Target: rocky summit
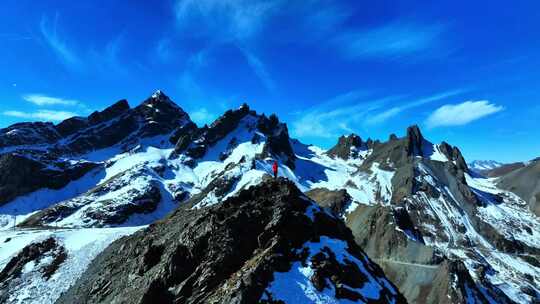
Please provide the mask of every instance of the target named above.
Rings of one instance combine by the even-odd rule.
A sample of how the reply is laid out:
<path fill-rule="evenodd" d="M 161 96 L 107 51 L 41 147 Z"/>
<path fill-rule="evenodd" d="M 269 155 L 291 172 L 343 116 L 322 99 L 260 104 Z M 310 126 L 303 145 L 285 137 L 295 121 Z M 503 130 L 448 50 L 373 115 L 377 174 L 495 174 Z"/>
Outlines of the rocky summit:
<path fill-rule="evenodd" d="M 56 303 L 283 303 L 334 302 L 340 299 L 364 303 L 406 303 L 404 298 L 376 264 L 372 262 L 354 241 L 351 231 L 338 219 L 319 208 L 290 182 L 282 178 L 276 180 L 269 180 L 249 188 L 215 206 L 194 210 L 180 208 L 170 216 L 131 236 L 117 241 L 95 259 L 80 279 Z"/>
<path fill-rule="evenodd" d="M 245 104 L 227 111 L 210 124 L 198 126 L 183 109 L 163 92 L 158 90 L 133 108 L 124 99 L 86 117 L 73 117 L 59 123 L 17 123 L 0 131 L 0 303 L 423 303 L 537 303 L 540 299 L 540 225 L 538 214 L 538 160 L 479 171 L 480 162 L 467 163 L 460 148 L 446 142 L 432 143 L 415 124 L 380 141 L 354 134 L 338 137 L 334 146 L 327 150 L 292 139 L 287 125 L 274 114 L 259 113 Z M 279 177 L 273 180 L 274 163 Z"/>

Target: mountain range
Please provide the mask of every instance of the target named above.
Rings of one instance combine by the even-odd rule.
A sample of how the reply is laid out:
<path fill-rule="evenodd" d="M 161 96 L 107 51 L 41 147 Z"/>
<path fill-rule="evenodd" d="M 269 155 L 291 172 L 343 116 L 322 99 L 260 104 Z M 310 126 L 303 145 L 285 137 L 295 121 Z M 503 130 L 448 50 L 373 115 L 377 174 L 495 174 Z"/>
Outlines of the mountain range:
<path fill-rule="evenodd" d="M 339 137 L 334 147 L 327 150 L 290 138 L 287 126 L 274 114 L 268 116 L 255 112 L 247 105 L 226 112 L 210 125 L 197 126 L 183 110 L 160 90 L 132 109 L 125 99 L 87 117 L 74 117 L 57 124 L 37 122 L 15 124 L 0 131 L 0 303 L 234 303 L 537 303 L 540 299 L 540 160 L 511 166 L 493 162 L 466 162 L 459 148 L 446 142 L 434 143 L 425 138 L 418 126 L 410 126 L 402 138 L 393 134 L 384 142 L 352 134 Z M 279 179 L 271 177 L 273 161 L 277 161 Z"/>

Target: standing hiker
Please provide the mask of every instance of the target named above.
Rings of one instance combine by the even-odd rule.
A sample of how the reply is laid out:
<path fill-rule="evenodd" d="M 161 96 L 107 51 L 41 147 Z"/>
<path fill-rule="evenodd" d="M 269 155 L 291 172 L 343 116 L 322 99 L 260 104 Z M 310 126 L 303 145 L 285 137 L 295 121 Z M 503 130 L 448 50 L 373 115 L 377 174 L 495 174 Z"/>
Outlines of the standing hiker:
<path fill-rule="evenodd" d="M 274 179 L 277 178 L 278 169 L 278 165 L 277 161 L 274 161 L 273 165 L 272 166 L 272 170 L 274 175 Z"/>

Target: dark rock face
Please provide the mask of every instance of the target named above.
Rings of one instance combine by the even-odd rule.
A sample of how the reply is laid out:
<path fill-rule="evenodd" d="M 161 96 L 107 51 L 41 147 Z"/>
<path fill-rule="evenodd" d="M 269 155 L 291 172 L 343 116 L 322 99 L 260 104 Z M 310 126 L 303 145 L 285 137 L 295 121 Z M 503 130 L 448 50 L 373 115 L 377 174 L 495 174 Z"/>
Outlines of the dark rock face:
<path fill-rule="evenodd" d="M 284 123 L 280 123 L 276 115 L 272 114 L 268 119 L 263 115 L 259 118 L 258 127 L 267 137 L 266 143 L 263 148 L 262 157 L 276 157 L 286 164 L 289 168 L 294 169 L 296 156 L 295 155 L 291 145 L 287 127 Z"/>
<path fill-rule="evenodd" d="M 408 212 L 405 207 L 397 207 L 393 209 L 393 215 L 395 220 L 396 226 L 406 233 L 412 238 L 423 244 L 424 242 L 421 232 L 416 228 L 413 222 L 410 217 Z"/>
<path fill-rule="evenodd" d="M 59 245 L 54 238 L 49 238 L 37 243 L 33 243 L 25 247 L 14 257 L 9 261 L 0 273 L 0 302 L 5 302 L 11 289 L 17 288 L 17 283 L 20 278 L 22 271 L 26 264 L 31 262 L 35 263 L 35 267 L 41 272 L 44 279 L 48 280 L 56 271 L 65 260 L 67 258 L 67 254 L 63 246 Z M 41 260 L 47 256 L 51 257 L 50 262 L 41 263 Z"/>
<path fill-rule="evenodd" d="M 33 123 L 18 123 L 3 129 L 0 129 L 0 148 L 12 146 L 27 145 L 46 144 L 51 143 L 59 139 L 61 136 L 57 131 L 52 123 L 35 122 Z"/>
<path fill-rule="evenodd" d="M 64 137 L 68 136 L 88 126 L 88 120 L 85 118 L 77 117 L 73 117 L 65 120 L 60 123 L 55 127 L 59 134 L 61 134 L 63 138 Z"/>
<path fill-rule="evenodd" d="M 329 209 L 333 214 L 337 216 L 341 216 L 344 214 L 345 210 L 352 200 L 349 194 L 344 189 L 331 191 L 325 188 L 317 188 L 308 191 L 305 193 L 308 197 L 316 202 L 321 207 Z"/>
<path fill-rule="evenodd" d="M 295 162 L 296 157 L 292 148 L 287 128 L 285 124 L 280 122 L 276 115 L 271 115 L 269 118 L 264 115 L 259 115 L 244 103 L 238 110 L 229 110 L 210 125 L 199 129 L 194 129 L 193 126 L 186 126 L 181 135 L 176 134 L 172 137 L 177 138 L 176 145 L 171 157 L 175 158 L 182 154 L 195 159 L 203 157 L 210 147 L 214 146 L 218 141 L 222 140 L 237 128 L 243 119 L 247 119 L 249 115 L 255 122 L 252 127 L 260 131 L 266 138 L 262 153 L 259 157 L 263 158 L 268 157 L 274 157 L 293 169 L 295 168 Z M 237 144 L 234 137 L 229 144 L 229 151 Z M 229 156 L 225 150 L 220 158 L 222 160 Z M 259 142 L 260 138 L 253 138 L 251 142 Z"/>
<path fill-rule="evenodd" d="M 489 303 L 486 298 L 486 294 L 499 303 L 514 303 L 496 286 L 491 285 L 485 277 L 489 271 L 478 271 L 479 282 L 475 282 L 463 262 L 445 257 L 434 248 L 426 246 L 421 242 L 411 241 L 402 233 L 397 231 L 391 223 L 396 219 L 401 227 L 410 225 L 402 223 L 410 221 L 404 219 L 403 211 L 381 206 L 361 206 L 352 213 L 348 215 L 346 220 L 347 224 L 352 230 L 358 244 L 364 248 L 370 257 L 376 257 L 375 261 L 379 264 L 390 279 L 399 286 L 408 301 L 415 303 L 468 303 L 468 298 L 476 302 L 473 303 Z"/>
<path fill-rule="evenodd" d="M 76 197 L 69 200 L 63 201 L 34 213 L 17 226 L 20 227 L 29 227 L 54 226 L 54 222 L 61 220 L 73 214 L 90 203 L 95 205 L 85 208 L 81 215 L 81 221 L 80 225 L 85 226 L 99 227 L 120 225 L 126 222 L 133 214 L 148 214 L 154 212 L 162 200 L 162 197 L 159 185 L 153 180 L 148 183 L 129 190 L 126 195 L 104 199 L 99 199 L 105 195 L 125 187 L 130 187 L 129 183 L 138 177 L 149 174 L 147 170 L 132 172 L 128 171 L 119 174 L 111 178 L 106 182 Z"/>
<path fill-rule="evenodd" d="M 191 121 L 188 114 L 179 107 L 167 96 L 162 91 L 158 91 L 140 105 L 134 109 L 134 113 L 144 121 L 138 135 L 140 137 L 148 137 L 170 133 L 179 127 L 183 127 L 187 121 L 188 125 Z"/>
<path fill-rule="evenodd" d="M 72 181 L 77 179 L 98 166 L 97 164 L 87 162 L 74 165 L 70 165 L 62 170 L 53 170 L 48 168 L 41 162 L 13 153 L 7 154 L 0 154 L 0 205 L 5 204 L 20 195 L 26 194 L 42 188 L 60 189 Z"/>
<path fill-rule="evenodd" d="M 414 156 L 416 155 L 423 156 L 423 144 L 425 140 L 424 139 L 418 126 L 414 125 L 407 128 L 407 133 L 406 137 L 407 143 L 407 151 L 409 156 Z"/>
<path fill-rule="evenodd" d="M 60 134 L 64 137 L 71 135 L 84 129 L 89 127 L 96 126 L 100 124 L 118 117 L 130 110 L 127 100 L 121 100 L 101 111 L 96 111 L 91 114 L 88 118 L 74 117 L 63 121 L 57 125 L 55 127 L 59 134 Z"/>
<path fill-rule="evenodd" d="M 466 267 L 462 261 L 451 261 L 448 265 L 448 272 L 457 279 L 459 283 L 458 285 L 458 290 L 454 290 L 452 293 L 457 302 L 462 303 L 468 303 L 472 301 L 474 303 L 491 303 L 490 299 L 497 299 L 497 303 L 514 303 L 502 292 L 496 288 L 486 288 L 483 286 L 479 286 L 474 281 Z M 485 276 L 485 272 L 481 274 L 481 280 L 484 284 L 488 282 L 483 279 Z"/>
<path fill-rule="evenodd" d="M 197 130 L 188 129 L 188 132 L 181 136 L 179 136 L 172 157 L 176 157 L 181 154 L 184 154 L 193 158 L 198 158 L 202 157 L 210 146 L 212 146 L 237 128 L 241 120 L 249 114 L 256 115 L 255 111 L 251 111 L 247 105 L 244 105 L 237 110 L 228 110 L 208 127 L 206 126 Z"/>
<path fill-rule="evenodd" d="M 86 216 L 99 222 L 99 226 L 108 226 L 122 224 L 133 214 L 146 214 L 155 211 L 158 205 L 161 200 L 161 196 L 159 188 L 155 186 L 151 186 L 147 191 L 134 193 L 134 195 L 130 202 L 126 204 L 115 204 L 114 202 L 109 205 L 105 204 L 99 208 L 93 209 L 88 209 L 85 213 Z"/>
<path fill-rule="evenodd" d="M 468 170 L 468 166 L 466 162 L 459 149 L 455 146 L 451 146 L 447 143 L 443 141 L 440 145 L 439 148 L 444 155 L 451 161 L 455 161 L 457 168 L 463 172 L 467 172 Z"/>
<path fill-rule="evenodd" d="M 179 138 L 197 128 L 190 120 L 188 114 L 171 101 L 164 93 L 158 91 L 136 108 L 130 109 L 127 100 L 121 100 L 102 111 L 96 111 L 86 118 L 74 117 L 66 120 L 56 125 L 49 123 L 20 123 L 0 130 L 0 205 L 7 203 L 16 197 L 43 188 L 60 189 L 71 181 L 79 178 L 98 165 L 93 163 L 81 163 L 73 165 L 66 161 L 59 160 L 63 156 L 72 156 L 116 145 L 126 151 L 136 146 L 142 138 L 172 134 L 175 138 Z M 10 148 L 6 152 L 2 154 L 2 148 Z M 40 145 L 39 149 L 31 148 L 36 145 Z"/>
<path fill-rule="evenodd" d="M 526 166 L 513 170 L 506 174 L 502 175 L 498 183 L 498 186 L 509 191 L 513 192 L 527 202 L 531 211 L 538 216 L 540 216 L 540 161 L 532 161 Z"/>
<path fill-rule="evenodd" d="M 184 125 L 176 129 L 169 139 L 170 143 L 175 144 L 175 151 L 183 151 L 189 146 L 192 135 L 199 130 L 194 122 L 189 122 Z"/>
<path fill-rule="evenodd" d="M 142 138 L 170 134 L 177 129 L 191 122 L 188 114 L 175 104 L 162 91 L 158 91 L 140 105 L 132 110 L 126 100 L 121 100 L 102 111 L 96 111 L 86 118 L 80 117 L 70 118 L 56 125 L 49 123 L 20 123 L 0 130 L 0 148 L 14 146 L 48 144 L 47 151 L 58 155 L 67 154 L 81 154 L 93 150 L 105 148 L 121 143 L 127 146 L 134 146 Z M 180 132 L 176 132 L 176 137 L 180 136 Z"/>
<path fill-rule="evenodd" d="M 106 108 L 106 109 L 101 112 L 97 111 L 93 113 L 88 117 L 88 121 L 90 125 L 95 125 L 103 122 L 108 121 L 121 115 L 122 114 L 127 113 L 130 109 L 129 105 L 127 100 L 123 99 Z"/>
<path fill-rule="evenodd" d="M 349 136 L 340 136 L 336 145 L 326 152 L 330 157 L 338 157 L 346 160 L 350 158 L 350 157 L 355 158 L 357 153 L 354 152 L 362 148 L 362 140 L 358 135 L 354 134 L 350 134 Z"/>
<path fill-rule="evenodd" d="M 61 150 L 66 148 L 76 154 L 84 153 L 84 152 L 92 150 L 105 148 L 116 144 L 138 129 L 137 120 L 132 116 L 126 115 L 119 118 L 110 124 L 106 123 L 100 124 L 94 127 L 88 128 L 83 131 L 73 135 L 66 147 L 58 147 L 57 150 Z"/>
<path fill-rule="evenodd" d="M 59 299 L 58 303 L 167 303 L 256 303 L 263 297 L 262 303 L 279 303 L 280 299 L 265 289 L 273 279 L 274 272 L 287 272 L 294 262 L 306 263 L 309 253 L 307 247 L 301 248 L 307 242 L 318 242 L 323 235 L 346 242 L 348 253 L 362 261 L 363 265 L 382 286 L 380 300 L 365 299 L 367 303 L 380 303 L 392 300 L 402 304 L 406 301 L 387 280 L 383 285 L 384 275 L 378 266 L 372 263 L 354 242 L 350 232 L 341 221 L 323 212 L 313 212 L 312 220 L 306 213 L 308 208 L 316 208 L 293 184 L 282 179 L 268 181 L 240 192 L 237 197 L 232 197 L 217 205 L 200 209 L 179 209 L 166 219 L 144 230 L 115 242 L 94 260 L 82 277 Z M 365 298 L 354 289 L 364 285 L 368 279 L 353 262 L 339 263 L 330 247 L 324 247 L 319 255 L 314 252 L 309 262 L 314 270 L 310 281 L 321 291 L 332 284 L 337 298 L 356 300 Z"/>

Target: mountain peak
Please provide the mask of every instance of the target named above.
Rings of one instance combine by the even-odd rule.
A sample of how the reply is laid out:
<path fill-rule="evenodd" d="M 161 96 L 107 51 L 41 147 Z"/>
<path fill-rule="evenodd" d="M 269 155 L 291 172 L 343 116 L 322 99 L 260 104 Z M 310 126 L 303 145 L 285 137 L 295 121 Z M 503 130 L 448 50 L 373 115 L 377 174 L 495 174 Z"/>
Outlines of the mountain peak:
<path fill-rule="evenodd" d="M 165 303 L 297 303 L 296 299 L 306 298 L 305 291 L 299 282 L 304 283 L 312 295 L 323 294 L 332 300 L 346 299 L 352 301 L 369 298 L 374 302 L 406 303 L 405 298 L 387 278 L 381 268 L 371 261 L 355 242 L 351 232 L 343 222 L 325 212 L 305 196 L 293 183 L 282 178 L 267 180 L 213 206 L 197 209 L 179 209 L 169 217 L 132 236 L 122 239 L 108 247 L 98 259 L 94 260 L 82 277 L 59 299 L 57 303 L 71 303 L 78 301 L 82 303 L 115 302 L 149 303 L 153 301 Z M 285 289 L 279 288 L 292 280 L 298 281 Z M 99 288 L 105 279 L 109 284 L 107 288 Z M 303 270 L 307 273 L 303 278 L 296 275 Z M 137 277 L 133 281 L 122 278 Z M 368 285 L 371 289 L 361 288 Z M 124 254 L 118 255 L 119 249 Z"/>
<path fill-rule="evenodd" d="M 164 96 L 167 97 L 162 91 L 158 89 L 158 90 L 155 91 L 151 96 L 152 98 L 156 98 L 158 99 Z"/>
<path fill-rule="evenodd" d="M 339 157 L 343 159 L 349 159 L 352 155 L 353 152 L 361 148 L 362 144 L 362 138 L 354 133 L 347 136 L 343 135 L 339 137 L 338 142 L 334 147 L 327 151 L 327 154 L 332 157 Z"/>
<path fill-rule="evenodd" d="M 160 90 L 156 90 L 148 99 L 143 102 L 143 104 L 147 106 L 150 105 L 158 105 L 156 106 L 163 105 L 167 105 L 172 106 L 176 108 L 180 108 L 177 104 L 172 101 L 164 92 Z"/>
<path fill-rule="evenodd" d="M 408 151 L 409 155 L 417 155 L 422 156 L 423 154 L 423 145 L 424 139 L 422 134 L 418 125 L 412 125 L 407 128 L 407 137 L 406 135 L 408 146 Z"/>

